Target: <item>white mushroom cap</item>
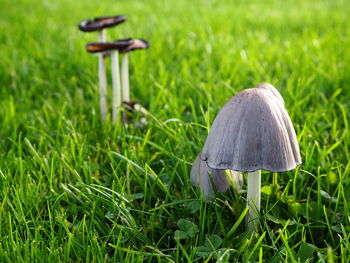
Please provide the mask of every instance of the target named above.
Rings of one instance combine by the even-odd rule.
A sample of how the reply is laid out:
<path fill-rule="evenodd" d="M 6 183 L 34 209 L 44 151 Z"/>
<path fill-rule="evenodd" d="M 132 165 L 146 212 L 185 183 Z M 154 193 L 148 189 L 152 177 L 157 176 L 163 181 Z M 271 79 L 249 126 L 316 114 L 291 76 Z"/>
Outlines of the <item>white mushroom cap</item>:
<path fill-rule="evenodd" d="M 210 168 L 217 169 L 226 169 L 244 172 L 249 172 L 257 170 L 266 170 L 274 172 L 278 172 L 291 170 L 301 163 L 299 148 L 295 132 L 289 116 L 283 104 L 283 100 L 276 89 L 272 85 L 268 87 L 265 83 L 262 89 L 260 85 L 258 87 L 244 90 L 232 98 L 223 107 L 215 119 L 207 139 L 200 157 Z"/>
<path fill-rule="evenodd" d="M 211 199 L 214 195 L 214 190 L 211 182 L 211 178 L 215 185 L 216 190 L 219 192 L 225 192 L 231 185 L 231 181 L 239 191 L 243 184 L 243 177 L 240 173 L 230 170 L 229 170 L 227 175 L 225 170 L 221 170 L 213 169 L 207 166 L 207 163 L 199 158 L 200 154 L 196 157 L 191 170 L 191 181 L 192 185 L 196 186 L 200 186 L 200 188 L 203 192 L 205 199 Z"/>
<path fill-rule="evenodd" d="M 269 83 L 261 83 L 255 88 L 262 88 L 270 91 L 283 105 L 285 104 L 283 98 L 279 92 L 274 86 Z"/>

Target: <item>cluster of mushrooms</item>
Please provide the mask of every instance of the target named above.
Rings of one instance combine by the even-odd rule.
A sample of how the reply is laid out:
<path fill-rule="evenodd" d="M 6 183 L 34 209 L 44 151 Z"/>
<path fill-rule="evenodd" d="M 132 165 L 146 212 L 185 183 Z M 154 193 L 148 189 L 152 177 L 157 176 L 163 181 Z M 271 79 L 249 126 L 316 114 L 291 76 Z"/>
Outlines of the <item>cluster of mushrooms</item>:
<path fill-rule="evenodd" d="M 205 199 L 212 199 L 215 193 L 214 189 L 218 192 L 224 192 L 233 184 L 239 191 L 243 184 L 243 177 L 242 172 L 248 173 L 247 186 L 247 204 L 249 208 L 247 220 L 247 230 L 256 230 L 259 216 L 260 204 L 261 170 L 280 172 L 292 170 L 301 163 L 301 159 L 296 134 L 289 116 L 284 105 L 284 100 L 276 88 L 267 83 L 263 83 L 254 88 L 243 90 L 229 100 L 220 111 L 215 119 L 202 151 L 196 157 L 191 170 L 191 183 L 201 188 Z M 105 58 L 110 55 L 112 63 L 113 102 L 112 118 L 114 122 L 118 121 L 122 104 L 131 105 L 130 98 L 128 68 L 128 52 L 138 49 L 145 49 L 149 47 L 148 42 L 142 39 L 122 39 L 107 43 L 104 29 L 121 24 L 128 18 L 124 15 L 108 17 L 102 17 L 82 21 L 79 25 L 79 29 L 85 32 L 99 31 L 99 42 L 86 44 L 87 51 L 91 53 L 98 53 L 98 58 L 100 94 L 100 111 L 102 120 L 107 119 L 107 88 Z M 120 81 L 119 60 L 119 54 L 122 54 L 122 63 L 121 67 L 122 77 Z"/>
<path fill-rule="evenodd" d="M 128 52 L 139 49 L 145 49 L 149 47 L 148 41 L 141 39 L 135 39 L 131 38 L 125 39 L 121 39 L 111 42 L 106 42 L 106 37 L 105 28 L 108 28 L 116 26 L 124 22 L 128 17 L 124 15 L 119 15 L 117 16 L 99 17 L 92 20 L 90 19 L 82 21 L 78 26 L 81 31 L 86 32 L 99 32 L 99 42 L 90 43 L 86 45 L 86 50 L 91 53 L 98 53 L 98 72 L 100 96 L 100 111 L 102 120 L 106 120 L 108 111 L 107 100 L 107 84 L 105 58 L 111 55 L 112 71 L 112 84 L 113 88 L 112 103 L 112 118 L 113 122 L 117 122 L 119 119 L 120 112 L 123 102 L 126 106 L 132 104 L 130 101 L 129 74 L 128 65 L 129 63 Z M 122 54 L 122 61 L 121 70 L 122 76 L 120 79 L 119 60 L 119 54 Z"/>
<path fill-rule="evenodd" d="M 247 204 L 249 208 L 247 220 L 247 230 L 256 230 L 259 216 L 260 204 L 261 170 L 280 172 L 292 170 L 301 163 L 300 153 L 295 131 L 289 116 L 284 105 L 284 100 L 276 88 L 267 83 L 263 83 L 254 88 L 245 89 L 230 99 L 216 116 L 206 141 L 204 147 L 195 160 L 191 172 L 191 183 L 200 187 L 204 194 L 204 198 L 209 199 L 213 198 L 215 188 L 217 192 L 225 192 L 233 183 L 237 189 L 241 188 L 243 180 L 242 172 L 248 172 L 247 187 Z"/>

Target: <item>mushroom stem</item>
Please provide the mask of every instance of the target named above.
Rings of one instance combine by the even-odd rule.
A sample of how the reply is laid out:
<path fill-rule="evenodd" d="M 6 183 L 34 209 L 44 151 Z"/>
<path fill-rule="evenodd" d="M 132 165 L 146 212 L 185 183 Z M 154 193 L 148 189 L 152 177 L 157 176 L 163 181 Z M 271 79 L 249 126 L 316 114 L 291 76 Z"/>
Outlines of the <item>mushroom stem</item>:
<path fill-rule="evenodd" d="M 102 29 L 98 31 L 99 33 L 99 42 L 106 42 L 106 35 L 104 30 Z"/>
<path fill-rule="evenodd" d="M 121 104 L 121 97 L 120 80 L 119 63 L 118 56 L 119 52 L 117 50 L 113 50 L 111 54 L 112 66 L 112 73 L 113 93 L 113 98 L 112 115 L 112 119 L 114 123 L 118 120 L 118 116 Z"/>
<path fill-rule="evenodd" d="M 128 53 L 124 53 L 122 57 L 122 101 L 125 102 L 130 102 L 130 96 L 129 79 L 129 71 L 128 69 L 129 65 Z"/>
<path fill-rule="evenodd" d="M 257 226 L 258 222 L 260 206 L 261 186 L 261 172 L 262 171 L 258 170 L 257 171 L 251 172 L 248 173 L 247 194 L 247 204 L 249 208 L 247 220 L 247 229 L 248 231 L 253 230 L 257 230 Z"/>
<path fill-rule="evenodd" d="M 105 120 L 107 116 L 107 98 L 106 100 L 107 94 L 107 90 L 106 71 L 106 67 L 104 61 L 103 53 L 99 53 L 101 54 L 98 54 L 98 66 L 99 74 L 98 72 L 99 77 L 100 95 L 100 108 L 101 116 L 102 120 Z M 105 42 L 106 38 L 105 33 L 102 28 L 102 30 L 99 30 L 99 41 L 101 42 Z"/>

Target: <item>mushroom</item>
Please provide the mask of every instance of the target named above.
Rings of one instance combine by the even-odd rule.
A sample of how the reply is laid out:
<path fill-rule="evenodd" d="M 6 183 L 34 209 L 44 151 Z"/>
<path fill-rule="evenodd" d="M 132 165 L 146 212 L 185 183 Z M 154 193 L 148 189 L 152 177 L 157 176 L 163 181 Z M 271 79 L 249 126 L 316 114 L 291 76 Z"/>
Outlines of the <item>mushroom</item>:
<path fill-rule="evenodd" d="M 106 37 L 105 33 L 104 28 L 112 27 L 124 22 L 128 17 L 124 15 L 118 15 L 120 16 L 99 17 L 92 20 L 90 19 L 80 22 L 78 26 L 81 31 L 87 32 L 91 32 L 98 31 L 99 33 L 99 42 L 106 42 Z M 106 69 L 104 61 L 104 55 L 102 52 L 99 56 L 99 60 L 98 65 L 99 70 L 98 77 L 99 75 L 100 97 L 100 107 L 101 117 L 103 120 L 106 119 L 107 113 L 107 88 L 106 73 Z"/>
<path fill-rule="evenodd" d="M 258 213 L 260 209 L 260 202 L 261 170 L 276 172 L 288 171 L 294 169 L 297 165 L 301 164 L 301 159 L 296 134 L 289 116 L 284 106 L 284 102 L 278 91 L 271 84 L 263 83 L 254 88 L 243 90 L 229 100 L 220 111 L 214 121 L 210 132 L 208 136 L 201 154 L 199 156 L 200 160 L 205 161 L 209 169 L 220 170 L 232 170 L 240 172 L 248 172 L 247 198 L 247 202 L 249 209 L 247 221 L 247 230 L 256 229 L 258 221 Z M 202 172 L 195 168 L 191 168 L 198 176 L 202 176 Z M 197 165 L 195 161 L 194 166 Z"/>
<path fill-rule="evenodd" d="M 102 32 L 104 28 L 112 27 L 120 24 L 124 22 L 127 18 L 127 16 L 123 15 L 119 15 L 117 16 L 111 16 L 99 17 L 92 19 L 94 20 L 88 19 L 81 22 L 80 22 L 78 26 L 81 31 L 88 32 L 99 31 L 100 35 L 102 35 Z M 101 39 L 100 40 L 102 43 Z"/>
<path fill-rule="evenodd" d="M 120 51 L 122 55 L 122 65 L 121 69 L 122 73 L 122 99 L 123 103 L 130 103 L 130 97 L 129 78 L 129 73 L 128 66 L 129 62 L 128 53 L 137 49 L 145 49 L 149 48 L 149 44 L 146 40 L 140 39 L 135 39 L 133 43 Z"/>
<path fill-rule="evenodd" d="M 265 89 L 271 92 L 281 103 L 283 105 L 285 104 L 283 98 L 276 88 L 272 85 L 269 83 L 261 83 L 257 85 L 256 88 L 260 88 Z"/>
<path fill-rule="evenodd" d="M 121 95 L 120 82 L 119 61 L 118 56 L 119 50 L 124 50 L 129 46 L 135 41 L 132 39 L 122 39 L 114 42 L 102 43 L 104 42 L 98 43 L 91 43 L 86 46 L 87 51 L 91 53 L 111 51 L 112 75 L 113 89 L 113 93 L 112 118 L 113 122 L 116 122 L 118 118 L 118 113 L 121 106 Z"/>
<path fill-rule="evenodd" d="M 207 199 L 212 199 L 214 195 L 214 188 L 215 187 L 218 192 L 225 192 L 231 185 L 231 180 L 238 191 L 240 190 L 243 184 L 243 177 L 241 173 L 231 170 L 213 169 L 209 167 L 205 161 L 201 160 L 200 155 L 198 154 L 192 167 L 190 177 L 192 185 L 197 185 L 202 189 L 204 198 Z M 214 184 L 214 187 L 212 185 L 212 181 Z"/>

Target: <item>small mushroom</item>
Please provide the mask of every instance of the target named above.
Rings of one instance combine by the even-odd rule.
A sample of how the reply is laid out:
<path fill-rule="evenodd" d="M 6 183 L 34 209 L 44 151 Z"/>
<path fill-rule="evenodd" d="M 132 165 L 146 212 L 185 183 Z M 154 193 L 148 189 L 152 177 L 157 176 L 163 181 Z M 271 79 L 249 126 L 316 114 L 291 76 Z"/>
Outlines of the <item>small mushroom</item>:
<path fill-rule="evenodd" d="M 135 50 L 140 49 L 145 49 L 149 48 L 149 45 L 147 41 L 142 39 L 134 39 L 134 42 L 123 49 L 119 51 L 122 55 L 122 65 L 121 69 L 122 73 L 122 98 L 123 102 L 130 102 L 130 97 L 129 78 L 129 73 L 128 66 L 129 62 L 128 53 Z"/>
<path fill-rule="evenodd" d="M 207 166 L 212 169 L 221 170 L 232 170 L 240 172 L 248 172 L 247 201 L 249 207 L 249 211 L 247 220 L 248 224 L 247 230 L 256 229 L 257 225 L 258 213 L 260 209 L 260 202 L 261 170 L 276 172 L 288 171 L 294 169 L 297 165 L 301 164 L 301 159 L 296 135 L 290 118 L 284 106 L 284 102 L 278 91 L 271 84 L 263 83 L 254 88 L 244 90 L 240 92 L 226 103 L 215 119 L 201 154 L 199 156 L 201 160 L 206 162 Z M 198 176 L 203 175 L 197 172 Z"/>
<path fill-rule="evenodd" d="M 80 22 L 78 26 L 81 31 L 86 32 L 91 32 L 98 31 L 99 35 L 99 42 L 106 42 L 106 37 L 105 33 L 104 28 L 112 27 L 124 22 L 128 17 L 124 15 L 120 15 L 118 16 L 99 17 L 92 20 L 90 19 Z M 100 106 L 101 118 L 104 120 L 107 116 L 107 86 L 106 73 L 106 69 L 104 61 L 104 52 L 99 55 L 98 67 L 98 71 L 100 91 Z"/>
<path fill-rule="evenodd" d="M 86 46 L 87 51 L 91 53 L 95 53 L 99 52 L 102 53 L 107 51 L 111 51 L 112 74 L 113 89 L 113 93 L 112 118 L 113 122 L 117 122 L 119 114 L 119 110 L 121 107 L 121 94 L 120 81 L 119 62 L 118 55 L 120 50 L 122 50 L 133 43 L 135 41 L 132 39 L 123 39 L 114 42 L 102 43 L 104 42 L 98 43 L 91 43 Z"/>
<path fill-rule="evenodd" d="M 123 119 L 124 125 L 132 120 L 131 115 L 133 115 L 136 113 L 141 113 L 143 116 L 140 120 L 139 122 L 135 122 L 136 126 L 140 127 L 145 125 L 149 123 L 148 122 L 146 118 L 146 116 L 151 116 L 151 114 L 141 105 L 138 102 L 134 101 L 124 102 L 123 101 L 124 111 Z"/>
<path fill-rule="evenodd" d="M 123 15 L 119 15 L 117 16 L 111 16 L 99 17 L 92 19 L 94 20 L 88 19 L 81 22 L 80 22 L 78 26 L 80 30 L 86 32 L 101 31 L 105 28 L 112 27 L 120 24 L 124 22 L 127 18 L 127 16 Z"/>
<path fill-rule="evenodd" d="M 122 39 L 112 42 L 98 42 L 90 43 L 86 45 L 86 50 L 91 53 L 95 53 L 106 52 L 117 50 L 119 54 L 119 50 L 123 50 L 133 43 L 134 41 L 134 39 L 129 38 L 127 39 Z"/>

